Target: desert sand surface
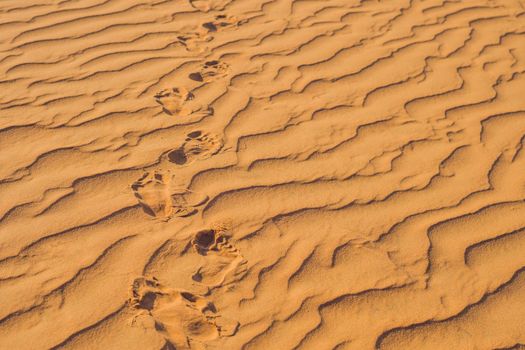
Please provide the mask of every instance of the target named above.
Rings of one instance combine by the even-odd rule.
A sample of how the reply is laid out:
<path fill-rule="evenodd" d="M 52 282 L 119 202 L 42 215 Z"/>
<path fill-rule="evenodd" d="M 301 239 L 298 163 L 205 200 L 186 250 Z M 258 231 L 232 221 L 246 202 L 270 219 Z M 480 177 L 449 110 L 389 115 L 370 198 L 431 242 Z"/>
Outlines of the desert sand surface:
<path fill-rule="evenodd" d="M 525 349 L 525 0 L 0 0 L 0 350 L 83 349 L 358 350 Z"/>

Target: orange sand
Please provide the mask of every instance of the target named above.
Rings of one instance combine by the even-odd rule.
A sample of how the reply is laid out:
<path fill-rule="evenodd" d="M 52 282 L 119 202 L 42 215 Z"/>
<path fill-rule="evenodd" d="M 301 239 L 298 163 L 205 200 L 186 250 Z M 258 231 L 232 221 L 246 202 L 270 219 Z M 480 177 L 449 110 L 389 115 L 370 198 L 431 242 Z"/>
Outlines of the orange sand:
<path fill-rule="evenodd" d="M 0 350 L 77 349 L 225 349 L 406 350 L 525 349 L 525 122 L 525 0 L 1 0 L 0 5 L 0 335 Z"/>

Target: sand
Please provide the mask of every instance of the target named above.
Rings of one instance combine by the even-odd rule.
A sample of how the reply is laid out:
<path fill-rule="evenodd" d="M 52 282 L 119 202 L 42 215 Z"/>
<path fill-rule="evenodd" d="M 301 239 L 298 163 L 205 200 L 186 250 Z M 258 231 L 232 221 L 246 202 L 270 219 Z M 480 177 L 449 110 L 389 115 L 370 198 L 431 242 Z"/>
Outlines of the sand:
<path fill-rule="evenodd" d="M 0 350 L 72 349 L 244 349 L 358 349 L 525 349 L 525 0 L 1 0 L 0 15 Z"/>

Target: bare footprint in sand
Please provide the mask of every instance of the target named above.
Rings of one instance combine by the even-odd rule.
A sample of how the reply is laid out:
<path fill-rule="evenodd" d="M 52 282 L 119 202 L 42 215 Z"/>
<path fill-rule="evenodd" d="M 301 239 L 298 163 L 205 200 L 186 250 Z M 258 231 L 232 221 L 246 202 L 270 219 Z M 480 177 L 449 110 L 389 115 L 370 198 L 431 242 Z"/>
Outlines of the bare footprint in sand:
<path fill-rule="evenodd" d="M 155 96 L 156 101 L 161 105 L 165 113 L 172 116 L 185 116 L 196 115 L 205 116 L 213 114 L 213 109 L 209 107 L 205 107 L 195 101 L 195 97 L 193 93 L 182 87 L 174 87 L 169 89 L 164 89 L 157 93 Z"/>
<path fill-rule="evenodd" d="M 167 220 L 172 217 L 177 216 L 181 217 L 193 215 L 197 212 L 197 207 L 205 203 L 208 199 L 208 197 L 191 191 L 186 189 L 175 189 L 171 188 L 171 180 L 170 176 L 157 171 L 150 173 L 146 172 L 140 179 L 133 183 L 131 187 L 134 193 L 145 213 L 156 218 Z"/>
<path fill-rule="evenodd" d="M 199 267 L 192 277 L 193 280 L 210 288 L 220 287 L 231 283 L 239 279 L 246 271 L 246 262 L 236 247 L 230 242 L 230 238 L 228 232 L 228 225 L 216 225 L 215 227 L 197 232 L 191 242 L 192 246 L 198 254 L 205 256 L 205 261 L 203 265 Z"/>
<path fill-rule="evenodd" d="M 178 36 L 177 37 L 179 43 L 187 49 L 185 50 L 192 52 L 194 51 L 201 52 L 205 50 L 204 44 L 212 40 L 212 36 L 204 32 L 200 33 L 196 32 L 191 32 L 189 33 L 185 33 Z"/>
<path fill-rule="evenodd" d="M 230 0 L 190 0 L 190 2 L 191 6 L 198 10 L 203 12 L 207 12 L 211 10 L 224 10 L 224 8 L 232 1 Z"/>
<path fill-rule="evenodd" d="M 205 62 L 199 72 L 190 73 L 189 78 L 195 81 L 202 82 L 211 82 L 219 79 L 228 75 L 229 71 L 229 64 L 215 60 Z"/>
<path fill-rule="evenodd" d="M 240 20 L 234 16 L 230 16 L 221 14 L 214 17 L 215 18 L 211 21 L 203 23 L 202 26 L 208 33 L 218 32 L 226 30 L 235 28 L 244 23 L 246 20 Z"/>
<path fill-rule="evenodd" d="M 178 148 L 169 152 L 167 155 L 169 161 L 176 164 L 181 165 L 188 164 L 196 160 L 202 160 L 210 157 L 215 154 L 221 149 L 223 145 L 222 141 L 215 135 L 208 133 L 204 133 L 200 131 L 193 131 L 188 134 L 183 144 Z"/>
<path fill-rule="evenodd" d="M 138 312 L 133 320 L 133 324 L 137 324 L 137 320 L 142 317 L 151 318 L 154 322 L 154 327 L 166 340 L 165 349 L 191 349 L 198 345 L 203 346 L 207 342 L 225 336 L 232 336 L 238 328 L 238 323 L 226 320 L 218 314 L 216 308 L 208 299 L 183 290 L 163 286 L 154 278 L 149 279 L 143 277 L 135 280 L 132 287 L 130 305 Z"/>
<path fill-rule="evenodd" d="M 194 95 L 185 88 L 180 88 L 174 87 L 174 88 L 162 90 L 155 95 L 156 100 L 163 108 L 164 112 L 170 115 L 178 115 L 182 116 L 189 115 L 191 111 L 186 105 L 188 101 L 193 100 Z"/>

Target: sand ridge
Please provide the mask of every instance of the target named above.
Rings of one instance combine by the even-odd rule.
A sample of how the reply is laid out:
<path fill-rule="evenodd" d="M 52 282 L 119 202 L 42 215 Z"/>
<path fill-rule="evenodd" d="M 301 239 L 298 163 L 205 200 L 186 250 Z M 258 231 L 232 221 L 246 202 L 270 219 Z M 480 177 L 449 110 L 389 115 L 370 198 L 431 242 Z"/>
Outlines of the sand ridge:
<path fill-rule="evenodd" d="M 404 349 L 525 349 L 525 257 L 525 0 L 162 0 L 2 0 L 0 6 L 0 301 L 0 349 Z"/>

